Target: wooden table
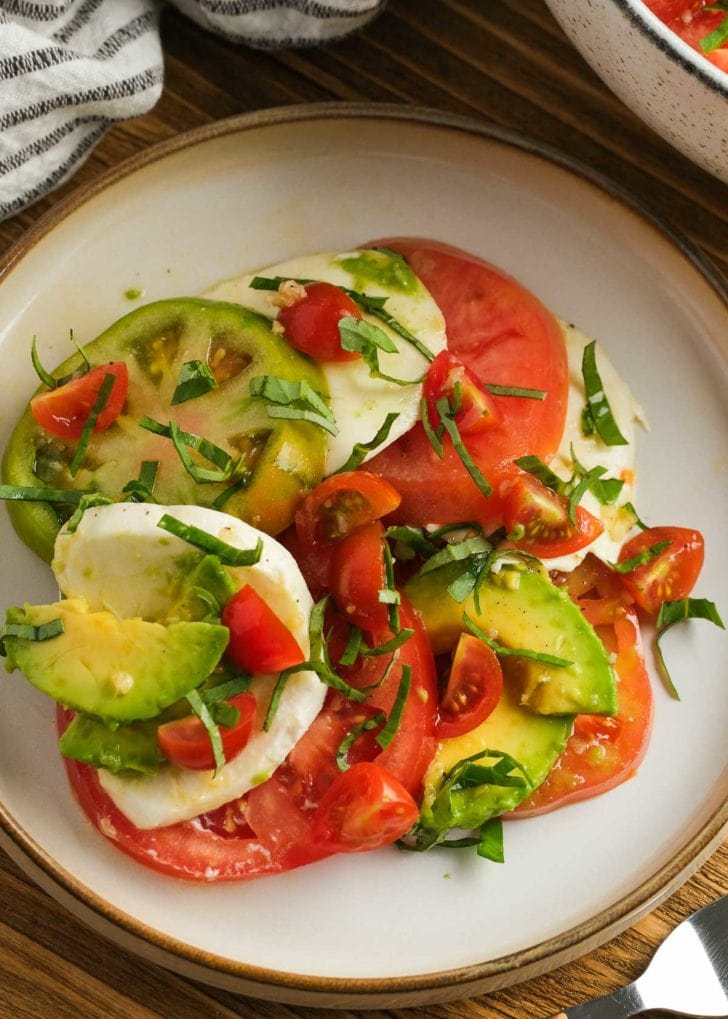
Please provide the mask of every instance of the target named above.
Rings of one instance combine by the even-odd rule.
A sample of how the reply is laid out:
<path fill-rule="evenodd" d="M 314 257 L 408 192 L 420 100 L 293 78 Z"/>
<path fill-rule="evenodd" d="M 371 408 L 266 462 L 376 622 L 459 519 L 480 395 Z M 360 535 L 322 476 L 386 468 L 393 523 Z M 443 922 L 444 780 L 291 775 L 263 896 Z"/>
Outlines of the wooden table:
<path fill-rule="evenodd" d="M 222 117 L 276 105 L 329 100 L 384 101 L 424 105 L 478 117 L 513 128 L 571 154 L 615 180 L 703 249 L 724 273 L 728 272 L 728 189 L 681 157 L 644 126 L 603 86 L 570 45 L 540 0 L 392 0 L 385 14 L 361 34 L 324 49 L 290 52 L 259 52 L 240 48 L 203 32 L 170 9 L 163 17 L 163 40 L 166 56 L 166 85 L 160 104 L 148 115 L 112 129 L 71 182 L 30 209 L 0 224 L 0 252 L 17 240 L 26 229 L 68 192 L 146 146 Z M 143 962 L 95 936 L 40 891 L 4 855 L 0 854 L 0 1016 L 120 1019 L 166 1016 L 184 1019 L 201 1016 L 352 1019 L 366 1013 L 295 1008 L 250 1000 L 194 983 Z M 412 1011 L 436 1019 L 548 1016 L 562 1007 L 614 989 L 638 976 L 658 943 L 679 920 L 728 889 L 728 844 L 724 844 L 698 874 L 660 908 L 603 948 L 553 973 L 480 999 Z M 396 1010 L 367 1013 L 375 1019 L 407 1013 Z"/>

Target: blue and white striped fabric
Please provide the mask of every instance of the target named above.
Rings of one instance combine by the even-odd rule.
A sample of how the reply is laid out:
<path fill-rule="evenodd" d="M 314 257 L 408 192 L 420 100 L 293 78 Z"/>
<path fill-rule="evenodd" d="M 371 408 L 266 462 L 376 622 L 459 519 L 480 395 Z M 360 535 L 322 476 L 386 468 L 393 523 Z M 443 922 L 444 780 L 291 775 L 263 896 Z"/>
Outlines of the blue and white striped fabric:
<path fill-rule="evenodd" d="M 66 180 L 113 122 L 139 116 L 150 110 L 162 93 L 163 65 L 158 27 L 161 8 L 160 0 L 0 0 L 0 220 L 11 216 Z M 203 27 L 240 43 L 258 47 L 288 47 L 310 45 L 336 39 L 366 24 L 381 8 L 386 0 L 171 0 L 178 9 Z"/>

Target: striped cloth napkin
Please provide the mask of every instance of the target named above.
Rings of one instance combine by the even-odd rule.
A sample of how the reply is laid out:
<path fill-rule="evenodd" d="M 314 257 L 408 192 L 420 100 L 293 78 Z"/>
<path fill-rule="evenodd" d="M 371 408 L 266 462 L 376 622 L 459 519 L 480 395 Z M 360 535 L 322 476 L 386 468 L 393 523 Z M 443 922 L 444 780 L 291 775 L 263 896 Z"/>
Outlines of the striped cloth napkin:
<path fill-rule="evenodd" d="M 14 214 L 68 179 L 113 122 L 139 116 L 151 109 L 162 93 L 163 65 L 158 26 L 161 8 L 161 0 L 0 0 L 0 220 Z M 203 27 L 236 42 L 258 47 L 286 47 L 310 45 L 336 39 L 362 26 L 380 10 L 386 0 L 171 0 L 178 9 Z"/>

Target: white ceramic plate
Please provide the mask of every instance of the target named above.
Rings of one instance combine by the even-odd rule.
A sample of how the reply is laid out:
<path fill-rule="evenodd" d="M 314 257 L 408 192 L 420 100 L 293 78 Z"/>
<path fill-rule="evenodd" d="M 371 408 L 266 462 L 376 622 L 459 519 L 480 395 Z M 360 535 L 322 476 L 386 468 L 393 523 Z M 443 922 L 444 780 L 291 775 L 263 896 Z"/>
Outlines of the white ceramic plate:
<path fill-rule="evenodd" d="M 66 356 L 68 327 L 85 342 L 130 307 L 123 291 L 141 286 L 148 300 L 202 291 L 221 278 L 299 253 L 351 247 L 372 237 L 408 233 L 439 238 L 483 255 L 517 276 L 559 314 L 600 338 L 644 405 L 653 430 L 639 439 L 639 511 L 649 522 L 694 525 L 707 535 L 708 559 L 697 591 L 728 610 L 728 530 L 724 527 L 728 490 L 728 337 L 725 294 L 697 255 L 615 194 L 557 158 L 469 121 L 397 108 L 330 106 L 280 110 L 217 124 L 150 151 L 60 207 L 17 248 L 0 274 L 0 348 L 5 378 L 1 422 L 3 441 L 35 385 L 27 350 L 36 333 L 47 364 Z M 93 830 L 70 795 L 56 750 L 52 705 L 15 674 L 0 686 L 0 822 L 7 851 L 78 915 L 124 945 L 197 978 L 264 997 L 305 1003 L 375 1005 L 439 1001 L 506 985 L 553 967 L 609 938 L 656 904 L 693 871 L 717 843 L 728 817 L 728 708 L 725 634 L 699 621 L 670 637 L 669 656 L 684 699 L 672 702 L 657 683 L 654 740 L 638 776 L 614 792 L 543 817 L 507 825 L 505 866 L 484 863 L 471 855 L 435 852 L 422 856 L 388 851 L 331 861 L 245 885 L 196 886 L 158 876 L 128 860 Z M 48 570 L 22 546 L 1 514 L 1 603 L 49 599 L 54 593 Z"/>

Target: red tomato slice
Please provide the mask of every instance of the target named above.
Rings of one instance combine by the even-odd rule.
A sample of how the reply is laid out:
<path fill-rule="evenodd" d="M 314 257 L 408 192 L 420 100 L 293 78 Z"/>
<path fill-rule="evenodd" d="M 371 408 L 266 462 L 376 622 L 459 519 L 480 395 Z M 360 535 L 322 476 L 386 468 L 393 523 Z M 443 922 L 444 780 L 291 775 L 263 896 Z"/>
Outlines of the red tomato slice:
<path fill-rule="evenodd" d="M 541 558 L 553 558 L 579 550 L 592 543 L 604 530 L 602 523 L 579 505 L 576 509 L 576 527 L 570 522 L 568 511 L 568 501 L 545 486 L 531 475 L 522 474 L 504 487 L 503 504 L 504 522 L 511 545 Z"/>
<path fill-rule="evenodd" d="M 460 389 L 460 407 L 454 418 L 461 436 L 467 436 L 487 428 L 498 419 L 491 396 L 475 382 L 463 364 L 446 349 L 439 353 L 430 366 L 423 387 L 423 395 L 427 405 L 429 421 L 434 430 L 440 425 L 440 416 L 436 407 L 437 401 L 444 397 L 453 399 L 456 384 Z"/>
<path fill-rule="evenodd" d="M 295 348 L 319 361 L 345 361 L 355 359 L 360 355 L 342 349 L 338 326 L 341 319 L 346 317 L 361 318 L 361 314 L 356 304 L 338 287 L 325 281 L 305 285 L 305 296 L 288 306 L 281 308 L 277 321 L 283 326 L 286 338 Z"/>
<path fill-rule="evenodd" d="M 96 769 L 68 759 L 64 761 L 74 793 L 91 822 L 124 852 L 153 869 L 181 878 L 210 881 L 247 879 L 291 869 L 331 855 L 332 849 L 312 839 L 313 811 L 338 773 L 335 751 L 352 726 L 358 705 L 346 701 L 351 715 L 336 710 L 337 694 L 331 707 L 327 705 L 273 777 L 228 806 L 190 821 L 152 830 L 137 829 L 121 813 L 100 786 Z M 403 663 L 411 665 L 413 686 L 395 737 L 384 752 L 375 744 L 374 759 L 415 796 L 435 749 L 433 730 L 437 698 L 432 654 L 420 619 L 406 603 L 401 608 L 403 625 L 415 629 L 415 636 L 397 651 L 395 663 L 367 710 L 389 710 L 396 695 Z M 74 715 L 58 708 L 58 726 L 61 733 Z"/>
<path fill-rule="evenodd" d="M 450 352 L 461 360 L 480 388 L 496 384 L 543 390 L 548 394 L 544 400 L 490 395 L 498 419 L 480 434 L 468 436 L 467 448 L 495 491 L 487 499 L 480 493 L 449 442 L 445 443 L 445 461 L 438 460 L 420 424 L 367 463 L 367 470 L 388 479 L 403 499 L 394 519 L 411 524 L 452 523 L 463 520 L 479 520 L 488 531 L 502 525 L 499 483 L 519 473 L 512 460 L 530 453 L 548 461 L 557 450 L 563 433 L 568 393 L 568 366 L 564 339 L 557 321 L 535 296 L 510 277 L 476 257 L 438 242 L 419 239 L 397 239 L 378 242 L 401 253 L 434 297 L 445 317 Z"/>
<path fill-rule="evenodd" d="M 212 770 L 215 766 L 213 751 L 209 735 L 201 721 L 195 715 L 162 724 L 157 731 L 157 738 L 160 749 L 166 758 L 175 765 L 190 770 Z M 244 692 L 230 699 L 230 704 L 240 712 L 237 723 L 231 729 L 220 725 L 219 729 L 225 759 L 230 760 L 240 752 L 247 743 L 252 733 L 256 717 L 256 700 L 252 693 Z"/>
<path fill-rule="evenodd" d="M 222 612 L 221 623 L 231 631 L 226 653 L 227 658 L 241 671 L 256 674 L 265 674 L 279 672 L 304 660 L 303 654 L 294 636 L 257 592 L 247 584 L 227 602 Z"/>
<path fill-rule="evenodd" d="M 322 798 L 313 817 L 312 834 L 314 842 L 322 843 L 334 852 L 357 852 L 375 849 L 395 842 L 411 828 L 419 816 L 418 806 L 406 789 L 383 768 L 374 763 L 362 762 L 354 765 L 335 778 Z"/>
<path fill-rule="evenodd" d="M 334 542 L 342 539 L 362 525 L 381 518 L 396 509 L 400 501 L 399 493 L 386 481 L 365 471 L 355 471 L 335 474 L 326 479 L 306 495 L 295 514 L 295 528 L 300 541 L 307 545 L 317 542 Z"/>
<path fill-rule="evenodd" d="M 334 546 L 330 580 L 331 589 L 335 602 L 346 619 L 364 628 L 371 627 L 386 628 L 389 608 L 379 600 L 379 594 L 386 586 L 386 577 L 384 563 L 384 528 L 380 521 L 373 521 L 360 527 Z"/>
<path fill-rule="evenodd" d="M 39 425 L 52 434 L 65 438 L 76 438 L 80 437 L 106 375 L 111 374 L 116 377 L 108 398 L 94 425 L 94 433 L 104 430 L 112 425 L 121 412 L 126 401 L 128 390 L 128 372 L 125 362 L 113 362 L 92 369 L 82 376 L 55 389 L 42 392 L 31 400 L 30 405 L 33 416 Z"/>
<path fill-rule="evenodd" d="M 573 733 L 555 766 L 542 785 L 516 809 L 514 817 L 526 817 L 547 812 L 561 806 L 605 792 L 630 778 L 636 773 L 648 746 L 653 712 L 652 690 L 644 659 L 638 622 L 635 613 L 626 609 L 610 627 L 598 627 L 598 632 L 608 650 L 616 653 L 615 668 L 619 677 L 619 710 L 614 718 L 586 715 L 577 716 Z"/>
<path fill-rule="evenodd" d="M 640 608 L 651 614 L 657 615 L 663 602 L 687 597 L 695 585 L 704 561 L 704 540 L 699 531 L 678 527 L 655 527 L 644 530 L 625 544 L 620 551 L 619 563 L 627 561 L 661 542 L 670 541 L 669 545 L 647 563 L 621 575 L 622 582 Z"/>
<path fill-rule="evenodd" d="M 500 700 L 503 688 L 502 670 L 496 655 L 490 647 L 472 634 L 463 633 L 460 637 L 453 656 L 452 665 L 446 688 L 439 707 L 439 715 L 435 733 L 437 739 L 446 739 L 462 735 L 471 731 L 490 715 Z"/>

